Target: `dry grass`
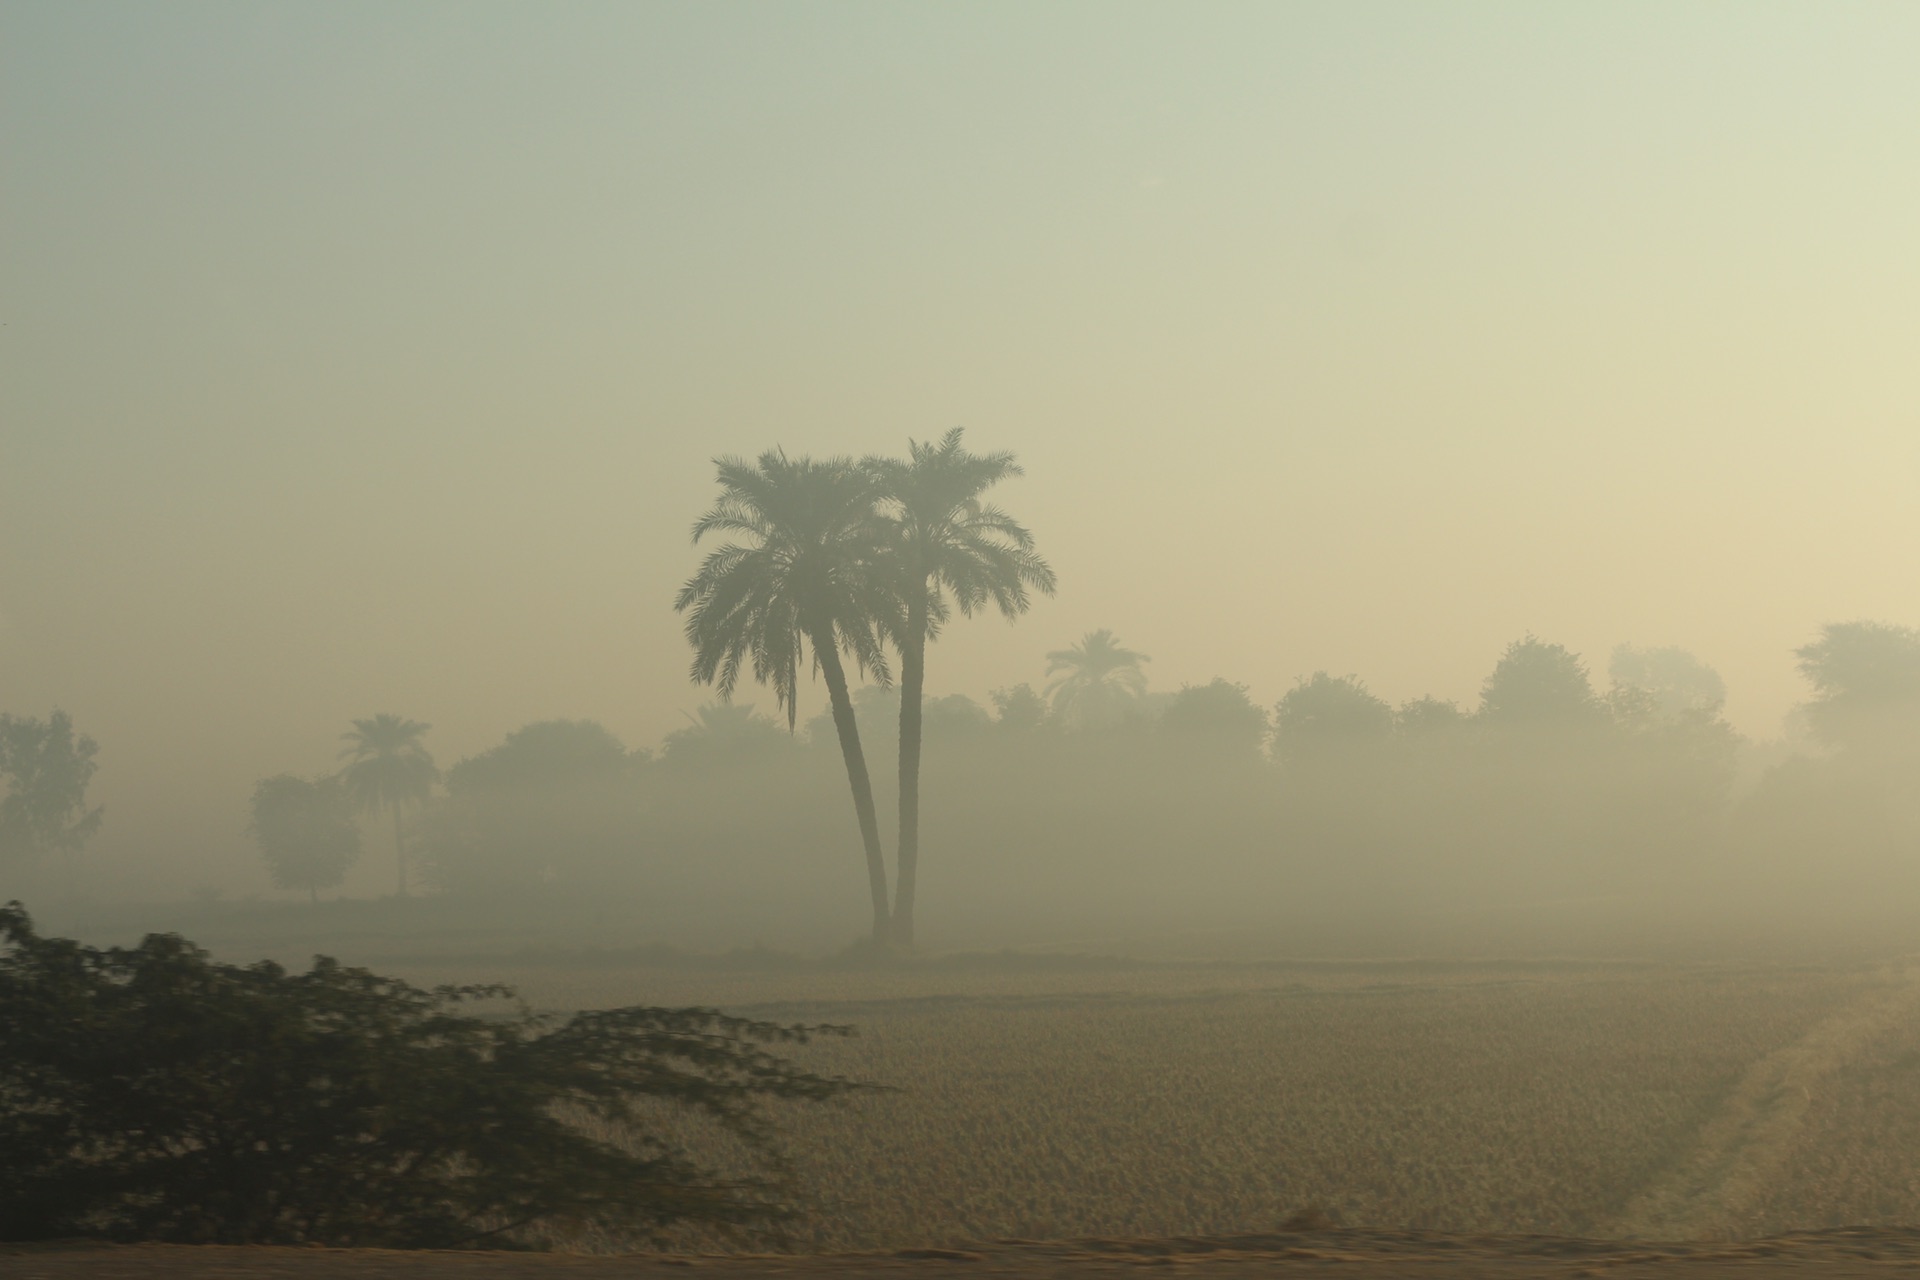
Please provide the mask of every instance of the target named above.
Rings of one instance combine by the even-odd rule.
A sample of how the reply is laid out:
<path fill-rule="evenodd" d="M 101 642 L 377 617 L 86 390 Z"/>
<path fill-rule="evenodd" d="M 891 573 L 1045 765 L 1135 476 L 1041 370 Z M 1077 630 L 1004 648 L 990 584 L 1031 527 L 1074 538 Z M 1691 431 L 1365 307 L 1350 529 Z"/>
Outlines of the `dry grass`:
<path fill-rule="evenodd" d="M 805 1249 L 866 1249 L 1008 1237 L 1154 1236 L 1269 1231 L 1307 1204 L 1352 1225 L 1570 1234 L 1603 1231 L 1641 1187 L 1674 1166 L 1750 1066 L 1787 1047 L 1873 986 L 1864 974 L 1606 969 L 1419 972 L 1366 966 L 1292 971 L 1250 967 L 1018 973 L 707 974 L 548 970 L 516 976 L 535 1004 L 718 1003 L 759 1017 L 856 1022 L 860 1038 L 809 1046 L 802 1059 L 813 1068 L 885 1082 L 902 1090 L 785 1116 L 797 1171 L 817 1208 L 794 1242 Z M 1762 1230 L 1868 1219 L 1913 1221 L 1920 1154 L 1920 1031 L 1849 1073 L 1816 1116 L 1825 1165 L 1809 1157 L 1755 1216 Z M 1883 1108 L 1900 1107 L 1906 1128 L 1885 1128 Z"/>
<path fill-rule="evenodd" d="M 1805 1122 L 1780 1174 L 1756 1206 L 1751 1221 L 1765 1231 L 1780 1223 L 1811 1227 L 1920 1223 L 1920 1021 L 1908 1020 L 1892 1028 L 1824 1082 L 1810 1097 Z"/>

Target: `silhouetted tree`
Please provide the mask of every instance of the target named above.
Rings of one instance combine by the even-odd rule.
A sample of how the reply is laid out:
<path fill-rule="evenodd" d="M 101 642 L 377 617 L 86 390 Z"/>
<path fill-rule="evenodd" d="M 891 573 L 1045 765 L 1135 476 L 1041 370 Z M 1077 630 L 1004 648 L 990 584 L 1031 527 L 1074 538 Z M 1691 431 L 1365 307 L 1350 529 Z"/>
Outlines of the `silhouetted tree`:
<path fill-rule="evenodd" d="M 878 495 L 873 474 L 845 459 L 791 459 L 778 450 L 763 453 L 754 465 L 730 456 L 716 460 L 721 497 L 693 526 L 694 542 L 714 532 L 741 536 L 711 552 L 676 597 L 675 609 L 689 614 L 684 631 L 695 652 L 691 677 L 730 698 L 743 663 L 750 663 L 755 679 L 769 685 L 794 726 L 799 666 L 804 650 L 826 682 L 868 866 L 875 941 L 888 938 L 889 903 L 872 789 L 841 655 L 852 657 L 858 669 L 890 679 L 880 638 L 899 627 L 897 599 L 875 563 L 882 551 L 874 505 Z"/>
<path fill-rule="evenodd" d="M 1270 728 L 1265 711 L 1249 699 L 1246 686 L 1218 678 L 1205 685 L 1183 685 L 1162 712 L 1158 723 L 1161 734 L 1184 750 L 1203 752 L 1211 756 L 1256 757 L 1262 751 Z"/>
<path fill-rule="evenodd" d="M 1826 625 L 1817 640 L 1796 650 L 1799 669 L 1813 686 L 1814 696 L 1797 714 L 1825 754 L 1787 760 L 1768 771 L 1735 813 L 1735 838 L 1744 850 L 1773 863 L 1776 873 L 1791 874 L 1800 868 L 1820 868 L 1820 878 L 1796 886 L 1796 893 L 1863 893 L 1881 902 L 1896 888 L 1911 892 L 1916 872 L 1915 845 L 1920 838 L 1920 651 L 1920 630 L 1870 620 Z"/>
<path fill-rule="evenodd" d="M 394 825 L 398 896 L 407 896 L 410 879 L 402 815 L 405 806 L 419 804 L 429 797 L 439 771 L 420 740 L 431 726 L 387 713 L 352 721 L 353 728 L 341 736 L 348 742 L 340 753 L 348 762 L 340 774 L 350 797 L 361 813 L 391 812 Z"/>
<path fill-rule="evenodd" d="M 1049 722 L 1049 709 L 1046 699 L 1028 684 L 1023 683 L 1013 687 L 993 690 L 989 696 L 995 708 L 995 725 L 1002 729 L 1018 732 L 1034 732 L 1046 727 Z"/>
<path fill-rule="evenodd" d="M 993 717 L 977 702 L 963 694 L 953 694 L 938 698 L 926 701 L 923 716 L 923 730 L 929 739 L 938 740 L 942 738 L 958 740 L 990 728 L 994 722 Z"/>
<path fill-rule="evenodd" d="M 900 946 L 913 946 L 919 840 L 923 697 L 926 647 L 956 607 L 966 617 L 990 603 L 1010 620 L 1029 609 L 1028 588 L 1050 595 L 1056 587 L 1053 571 L 1034 551 L 1031 533 L 999 508 L 983 503 L 980 496 L 1003 479 L 1024 474 L 1009 451 L 977 456 L 961 448 L 962 428 L 953 428 L 937 444 L 909 441 L 909 459 L 868 458 L 866 465 L 878 480 L 889 565 L 904 606 L 893 638 L 900 653 L 899 808 L 898 872 L 893 913 L 893 938 Z"/>
<path fill-rule="evenodd" d="M 728 702 L 711 702 L 698 708 L 691 724 L 668 734 L 663 743 L 663 758 L 675 763 L 687 763 L 704 760 L 711 761 L 723 756 L 734 760 L 790 752 L 797 748 L 792 736 L 769 717 L 755 712 L 752 704 L 735 704 Z"/>
<path fill-rule="evenodd" d="M 317 901 L 317 889 L 337 887 L 361 852 L 361 836 L 353 817 L 351 800 L 338 777 L 325 777 L 312 781 L 285 774 L 258 781 L 252 795 L 250 828 L 277 887 L 307 889 L 311 901 Z"/>
<path fill-rule="evenodd" d="M 445 775 L 446 799 L 429 811 L 420 833 L 421 853 L 436 884 L 453 891 L 519 891 L 556 882 L 576 889 L 631 854 L 639 843 L 637 777 L 646 753 L 629 753 L 619 739 L 595 721 L 555 720 L 531 723 L 509 734 L 500 745 L 456 763 Z M 783 741 L 786 736 L 770 726 L 770 732 Z"/>
<path fill-rule="evenodd" d="M 1387 742 L 1392 733 L 1395 716 L 1390 705 L 1370 692 L 1357 676 L 1334 677 L 1322 670 L 1300 680 L 1276 705 L 1274 725 L 1275 753 L 1283 763 L 1298 765 L 1314 760 L 1345 759 L 1357 750 Z"/>
<path fill-rule="evenodd" d="M 726 1017 L 711 1009 L 628 1008 L 555 1016 L 480 1017 L 459 1011 L 462 1000 L 511 998 L 508 987 L 440 987 L 430 992 L 319 956 L 304 975 L 271 964 L 224 965 L 176 935 L 150 935 L 137 947 L 100 949 L 38 936 L 17 902 L 0 909 L 0 1228 L 0 1241 L 86 1235 L 128 1240 L 403 1248 L 540 1247 L 577 1228 L 653 1234 L 676 1223 L 772 1229 L 792 1216 L 787 1176 L 764 1103 L 771 1100 L 825 1101 L 862 1086 L 805 1072 L 765 1048 L 847 1028 L 785 1026 Z M 707 1115 L 757 1155 L 757 1173 L 724 1177 L 667 1137 L 656 1117 L 659 1103 Z"/>
<path fill-rule="evenodd" d="M 1643 649 L 1621 644 L 1614 649 L 1609 662 L 1609 677 L 1615 689 L 1636 689 L 1648 694 L 1660 714 L 1671 716 L 1690 711 L 1705 711 L 1716 715 L 1724 705 L 1726 694 L 1724 681 L 1715 670 L 1686 650 L 1675 647 Z"/>
<path fill-rule="evenodd" d="M 1796 650 L 1799 669 L 1814 687 L 1815 697 L 1806 709 L 1813 732 L 1828 745 L 1847 749 L 1904 753 L 1920 745 L 1920 630 L 1869 620 L 1823 626 L 1820 639 Z"/>
<path fill-rule="evenodd" d="M 1601 720 L 1602 707 L 1592 690 L 1586 667 L 1579 657 L 1560 645 L 1547 643 L 1530 635 L 1510 644 L 1482 687 L 1480 717 L 1491 725 L 1551 729 L 1591 726 Z"/>
<path fill-rule="evenodd" d="M 1458 731 L 1468 723 L 1469 717 L 1453 701 L 1424 696 L 1405 702 L 1394 714 L 1395 725 L 1403 737 L 1410 739 L 1425 739 L 1438 735 Z"/>
<path fill-rule="evenodd" d="M 65 856 L 71 889 L 75 872 L 72 862 L 103 821 L 103 808 L 86 804 L 86 791 L 96 769 L 97 743 L 89 736 L 75 734 L 69 714 L 57 709 L 45 720 L 0 714 L 0 778 L 6 782 L 6 795 L 0 802 L 0 860 L 29 862 L 52 853 Z"/>
<path fill-rule="evenodd" d="M 1112 630 L 1102 628 L 1087 633 L 1080 642 L 1068 648 L 1047 653 L 1049 683 L 1046 690 L 1057 718 L 1082 728 L 1109 725 L 1122 707 L 1142 697 L 1147 683 L 1141 666 L 1150 660 L 1149 656 L 1121 646 Z"/>

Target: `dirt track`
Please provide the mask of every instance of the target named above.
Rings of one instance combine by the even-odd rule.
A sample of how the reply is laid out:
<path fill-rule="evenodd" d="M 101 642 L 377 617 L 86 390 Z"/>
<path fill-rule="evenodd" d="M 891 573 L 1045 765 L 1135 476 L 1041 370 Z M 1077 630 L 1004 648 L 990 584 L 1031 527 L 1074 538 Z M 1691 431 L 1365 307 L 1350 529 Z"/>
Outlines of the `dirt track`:
<path fill-rule="evenodd" d="M 1235 1237 L 1051 1242 L 1000 1241 L 963 1249 L 810 1256 L 603 1256 L 164 1246 L 104 1246 L 79 1242 L 39 1246 L 0 1246 L 0 1276 L 8 1280 L 508 1280 L 613 1280 L 617 1277 L 682 1276 L 693 1270 L 719 1280 L 769 1275 L 887 1277 L 940 1280 L 983 1275 L 1025 1277 L 1134 1277 L 1173 1270 L 1221 1280 L 1255 1276 L 1452 1278 L 1615 1277 L 1659 1276 L 1676 1280 L 1704 1280 L 1708 1277 L 1877 1277 L 1920 1272 L 1920 1229 L 1861 1229 L 1789 1235 L 1755 1242 L 1675 1244 L 1351 1230 Z"/>
<path fill-rule="evenodd" d="M 1724 1238 L 1738 1234 L 1737 1224 L 1788 1160 L 1813 1098 L 1813 1090 L 1894 1027 L 1912 1018 L 1920 1002 L 1920 969 L 1904 963 L 1887 970 L 1888 985 L 1853 1002 L 1793 1044 L 1754 1064 L 1701 1131 L 1694 1150 L 1665 1175 L 1640 1192 L 1617 1219 L 1601 1228 L 1611 1234 L 1634 1238 Z"/>

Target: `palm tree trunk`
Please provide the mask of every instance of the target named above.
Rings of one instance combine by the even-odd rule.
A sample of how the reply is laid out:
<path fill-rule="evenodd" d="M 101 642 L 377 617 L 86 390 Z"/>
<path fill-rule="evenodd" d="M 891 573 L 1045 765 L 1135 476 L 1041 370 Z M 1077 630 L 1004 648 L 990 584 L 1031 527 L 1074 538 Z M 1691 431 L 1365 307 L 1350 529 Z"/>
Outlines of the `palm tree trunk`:
<path fill-rule="evenodd" d="M 924 584 L 911 597 L 905 643 L 902 647 L 900 692 L 898 876 L 892 922 L 893 939 L 898 946 L 910 950 L 914 944 L 914 908 L 917 879 L 921 753 L 922 749 L 924 670 L 927 618 Z"/>
<path fill-rule="evenodd" d="M 884 943 L 888 936 L 889 911 L 885 868 L 880 842 L 874 798 L 843 667 L 829 627 L 826 635 L 809 636 L 828 688 L 832 712 L 849 779 L 868 866 L 873 912 L 873 940 Z"/>
<path fill-rule="evenodd" d="M 402 827 L 400 804 L 396 801 L 392 806 L 396 844 L 396 854 L 398 885 L 397 896 L 403 897 L 408 896 L 408 867 Z"/>

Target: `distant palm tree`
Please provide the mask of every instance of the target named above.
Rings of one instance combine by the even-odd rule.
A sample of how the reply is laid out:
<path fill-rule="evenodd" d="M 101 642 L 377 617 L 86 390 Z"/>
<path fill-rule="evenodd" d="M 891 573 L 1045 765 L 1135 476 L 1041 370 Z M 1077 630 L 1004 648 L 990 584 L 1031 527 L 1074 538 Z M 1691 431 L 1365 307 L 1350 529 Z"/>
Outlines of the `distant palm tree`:
<path fill-rule="evenodd" d="M 342 735 L 347 744 L 339 754 L 350 761 L 339 774 L 356 809 L 366 814 L 390 809 L 393 817 L 396 849 L 398 895 L 405 896 L 409 889 L 409 872 L 402 819 L 403 807 L 426 800 L 440 773 L 420 740 L 431 726 L 386 713 L 367 719 L 353 720 L 353 729 Z"/>
<path fill-rule="evenodd" d="M 1047 675 L 1055 677 L 1045 689 L 1058 715 L 1083 726 L 1096 726 L 1110 722 L 1121 705 L 1144 694 L 1146 680 L 1140 666 L 1151 659 L 1144 654 L 1121 647 L 1112 631 L 1104 628 L 1088 632 L 1078 644 L 1047 654 Z"/>
<path fill-rule="evenodd" d="M 731 696 L 743 663 L 750 660 L 754 679 L 770 685 L 792 728 L 796 721 L 798 671 L 804 650 L 826 682 L 868 866 L 875 940 L 886 940 L 889 914 L 886 877 L 869 774 L 860 742 L 842 654 L 884 682 L 890 677 L 880 638 L 895 627 L 896 601 L 879 577 L 875 478 L 844 457 L 817 461 L 776 450 L 763 453 L 753 465 L 733 456 L 716 459 L 720 497 L 692 528 L 695 543 L 711 532 L 741 536 L 711 551 L 676 597 L 675 610 L 689 613 L 684 631 L 695 652 L 691 673 L 695 682 L 715 684 L 723 699 Z"/>
<path fill-rule="evenodd" d="M 1034 551 L 1031 533 L 996 507 L 981 504 L 980 495 L 1002 479 L 1023 474 L 1010 452 L 976 456 L 961 448 L 962 428 L 953 428 L 936 444 L 909 441 L 909 459 L 869 458 L 865 464 L 880 482 L 883 517 L 896 589 L 903 599 L 902 627 L 893 638 L 900 653 L 899 814 L 898 877 L 893 915 L 893 941 L 904 947 L 912 947 L 917 869 L 925 650 L 950 614 L 949 600 L 966 616 L 990 602 L 1010 619 L 1029 609 L 1028 587 L 1051 595 L 1056 583 L 1054 572 Z"/>

